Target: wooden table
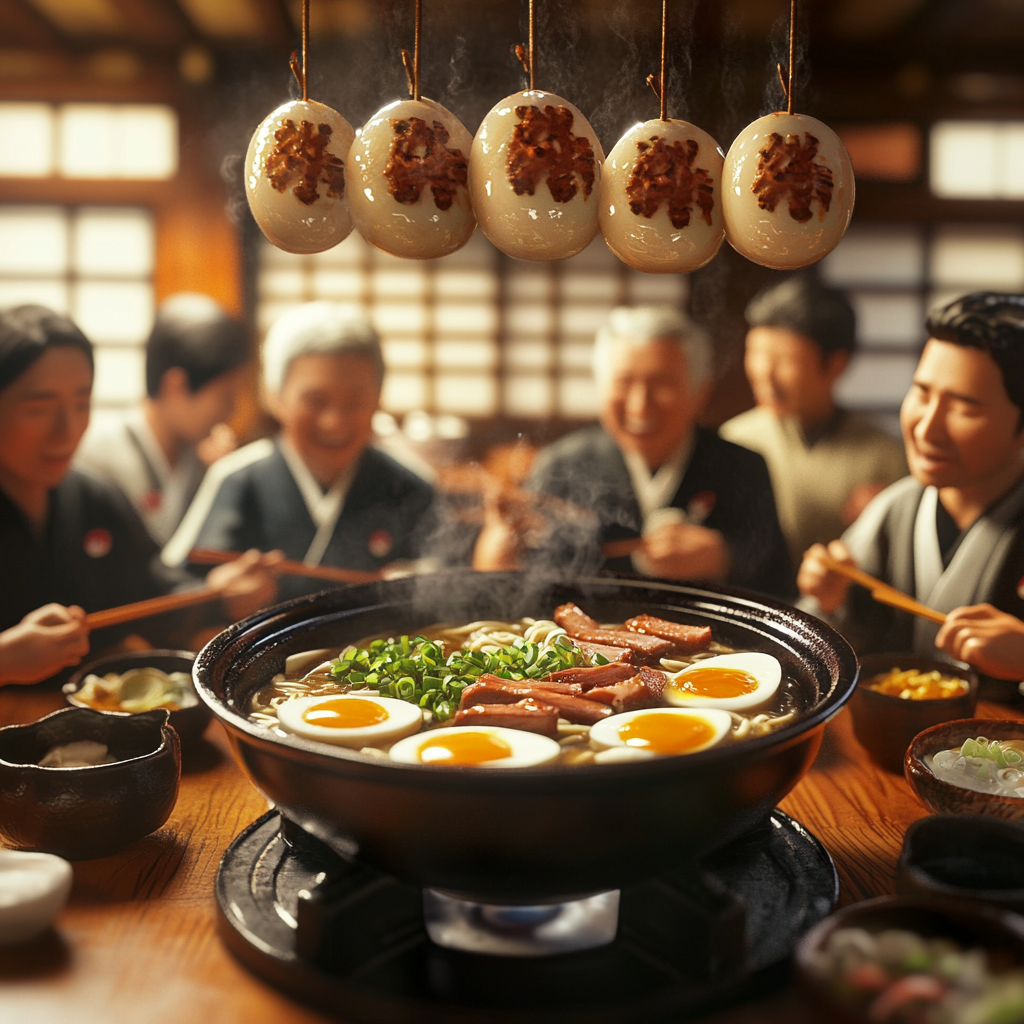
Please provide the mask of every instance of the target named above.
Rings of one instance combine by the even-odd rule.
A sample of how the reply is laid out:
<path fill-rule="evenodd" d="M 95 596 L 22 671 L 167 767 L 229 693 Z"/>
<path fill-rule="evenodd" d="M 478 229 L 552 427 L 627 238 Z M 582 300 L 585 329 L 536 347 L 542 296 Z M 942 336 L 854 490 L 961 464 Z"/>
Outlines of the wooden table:
<path fill-rule="evenodd" d="M 200 758 L 186 765 L 177 806 L 165 826 L 117 856 L 75 864 L 73 895 L 52 931 L 31 946 L 0 950 L 0 1024 L 188 1024 L 203 1021 L 219 1024 L 317 1024 L 334 1019 L 290 1000 L 245 971 L 224 948 L 216 934 L 213 884 L 219 861 L 230 840 L 268 808 L 231 759 L 221 727 L 213 722 Z M 872 766 L 852 735 L 849 711 L 842 711 L 827 728 L 822 749 L 811 771 L 782 804 L 783 809 L 810 828 L 832 854 L 841 877 L 841 904 L 893 892 L 894 873 L 906 826 L 926 813 L 903 779 Z M 789 988 L 761 1001 L 708 1017 L 708 1024 L 814 1024 L 815 1018 L 800 994 Z M 64 705 L 61 693 L 9 686 L 0 691 L 0 725 L 28 722 Z M 1018 708 L 981 702 L 978 717 L 1024 719 Z"/>

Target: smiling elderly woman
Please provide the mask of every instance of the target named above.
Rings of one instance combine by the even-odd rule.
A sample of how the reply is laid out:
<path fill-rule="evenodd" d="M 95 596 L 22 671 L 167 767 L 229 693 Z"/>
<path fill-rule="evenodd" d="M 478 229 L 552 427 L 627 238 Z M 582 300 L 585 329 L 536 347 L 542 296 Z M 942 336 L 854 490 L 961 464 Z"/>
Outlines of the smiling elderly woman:
<path fill-rule="evenodd" d="M 524 517 L 497 502 L 488 503 L 486 524 L 477 543 L 474 564 L 477 569 L 511 568 L 521 561 L 589 571 L 603 567 L 677 579 L 723 581 L 783 597 L 793 593 L 793 575 L 777 516 L 764 458 L 695 425 L 712 385 L 712 350 L 707 333 L 672 307 L 621 307 L 614 310 L 595 340 L 595 374 L 601 398 L 600 425 L 568 435 L 541 453 L 526 486 L 592 512 L 594 521 L 588 524 L 579 516 L 534 530 L 533 544 L 528 544 L 519 525 Z M 633 557 L 611 557 L 610 543 L 635 540 Z"/>
<path fill-rule="evenodd" d="M 428 483 L 371 445 L 373 415 L 378 408 L 384 369 L 378 336 L 366 318 L 351 306 L 319 301 L 298 307 L 282 316 L 269 331 L 262 350 L 267 407 L 282 427 L 278 438 L 256 441 L 214 464 L 176 535 L 163 551 L 164 561 L 174 565 L 184 560 L 193 546 L 230 550 L 279 549 L 289 558 L 310 564 L 374 571 L 394 561 L 418 558 L 433 523 L 433 489 Z M 287 597 L 323 588 L 313 581 L 282 580 Z"/>

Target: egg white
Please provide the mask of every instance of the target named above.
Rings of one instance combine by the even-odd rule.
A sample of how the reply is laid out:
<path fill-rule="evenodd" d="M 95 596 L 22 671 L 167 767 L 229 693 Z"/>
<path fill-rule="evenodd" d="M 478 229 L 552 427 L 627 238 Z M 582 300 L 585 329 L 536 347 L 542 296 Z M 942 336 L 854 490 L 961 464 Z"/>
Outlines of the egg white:
<path fill-rule="evenodd" d="M 740 652 L 700 660 L 668 678 L 663 695 L 666 701 L 674 706 L 694 708 L 718 708 L 730 711 L 744 710 L 762 705 L 774 696 L 781 682 L 781 666 L 778 660 L 769 654 L 757 652 Z M 748 673 L 758 682 L 756 689 L 747 694 L 729 698 L 706 697 L 690 693 L 677 688 L 674 683 L 685 679 L 687 673 L 696 669 L 717 667 L 735 669 Z"/>
<path fill-rule="evenodd" d="M 286 731 L 305 738 L 358 749 L 366 746 L 377 747 L 387 745 L 419 731 L 423 723 L 423 713 L 417 705 L 400 700 L 357 691 L 351 694 L 293 698 L 280 704 L 277 709 L 279 722 Z M 388 719 L 375 724 L 357 728 L 329 728 L 305 721 L 302 715 L 319 704 L 348 699 L 358 699 L 379 705 L 388 713 Z"/>
<path fill-rule="evenodd" d="M 694 271 L 710 262 L 718 252 L 724 238 L 721 191 L 723 155 L 718 143 L 705 131 L 684 121 L 655 119 L 635 126 L 625 133 L 608 155 L 603 167 L 599 200 L 599 225 L 606 243 L 616 256 L 633 268 L 648 273 L 680 273 Z M 693 140 L 699 146 L 692 167 L 707 170 L 712 190 L 711 226 L 706 223 L 695 202 L 691 208 L 690 224 L 680 229 L 671 223 L 667 201 L 663 202 L 650 218 L 632 211 L 626 188 L 641 155 L 638 144 L 649 143 L 655 136 L 669 144 Z"/>
<path fill-rule="evenodd" d="M 438 733 L 448 731 L 464 733 L 470 732 L 492 736 L 508 744 L 512 752 L 510 756 L 470 766 L 457 766 L 491 769 L 532 767 L 550 763 L 559 756 L 561 749 L 557 742 L 545 736 L 522 730 L 499 727 L 465 726 L 429 731 L 419 735 L 408 737 L 395 744 L 390 751 L 391 758 L 395 761 L 412 764 L 424 764 L 420 758 L 420 749 L 438 738 Z M 430 766 L 445 767 L 436 763 Z"/>
<path fill-rule="evenodd" d="M 509 96 L 497 103 L 484 118 L 473 141 L 469 170 L 469 182 L 474 210 L 484 234 L 499 250 L 514 258 L 539 260 L 565 259 L 583 250 L 598 233 L 598 201 L 604 153 L 597 135 L 578 108 L 560 96 L 539 90 L 527 90 Z M 542 181 L 532 195 L 516 195 L 508 178 L 506 160 L 513 131 L 520 121 L 515 111 L 518 106 L 547 106 L 566 107 L 573 115 L 572 131 L 575 136 L 588 138 L 595 156 L 595 180 L 590 195 L 586 197 L 581 182 L 575 196 L 566 203 L 555 202 L 546 183 Z"/>
<path fill-rule="evenodd" d="M 399 204 L 390 191 L 390 184 L 383 172 L 389 160 L 395 136 L 392 120 L 413 117 L 443 124 L 449 133 L 448 150 L 459 150 L 468 162 L 473 138 L 455 115 L 433 100 L 423 99 L 392 102 L 373 115 L 356 136 L 351 146 L 346 163 L 346 191 L 353 220 L 357 229 L 370 244 L 395 256 L 420 259 L 438 258 L 458 250 L 469 240 L 476 226 L 468 188 L 459 187 L 449 210 L 439 210 L 428 185 L 414 204 Z"/>
<path fill-rule="evenodd" d="M 727 240 L 734 249 L 753 262 L 778 270 L 792 270 L 813 264 L 832 251 L 843 237 L 852 216 L 855 196 L 854 174 L 851 161 L 841 140 L 827 125 L 809 115 L 778 112 L 759 118 L 738 134 L 726 155 L 722 179 L 722 202 Z M 817 200 L 812 202 L 812 218 L 803 224 L 791 218 L 786 202 L 780 202 L 774 211 L 762 210 L 752 189 L 761 152 L 771 132 L 786 136 L 807 133 L 819 140 L 818 161 L 826 164 L 833 173 L 833 188 L 829 210 L 821 214 Z"/>
<path fill-rule="evenodd" d="M 311 205 L 305 205 L 293 194 L 294 182 L 281 193 L 274 188 L 265 172 L 265 164 L 275 145 L 275 133 L 286 119 L 298 124 L 302 119 L 315 124 L 327 123 L 332 129 L 331 140 L 325 150 L 345 162 L 354 137 L 353 127 L 336 110 L 318 102 L 297 100 L 283 104 L 272 112 L 257 128 L 250 141 L 244 164 L 244 183 L 251 211 L 261 230 L 274 245 L 288 252 L 306 254 L 324 251 L 340 243 L 353 229 L 346 196 L 328 196 L 324 184 L 319 187 L 320 195 Z"/>
<path fill-rule="evenodd" d="M 721 742 L 731 731 L 732 719 L 728 712 L 713 708 L 691 709 L 661 707 L 627 712 L 603 719 L 592 726 L 589 733 L 591 745 L 601 750 L 615 748 L 633 749 L 632 745 L 619 735 L 619 730 L 629 722 L 639 717 L 653 715 L 665 715 L 699 719 L 712 727 L 714 734 L 707 742 L 684 753 L 696 753 L 710 748 Z M 637 750 L 652 756 L 684 756 L 682 755 L 659 755 L 640 746 Z M 609 763 L 603 757 L 598 763 Z M 641 758 L 626 758 L 632 760 Z M 596 760 L 601 757 L 598 753 Z"/>

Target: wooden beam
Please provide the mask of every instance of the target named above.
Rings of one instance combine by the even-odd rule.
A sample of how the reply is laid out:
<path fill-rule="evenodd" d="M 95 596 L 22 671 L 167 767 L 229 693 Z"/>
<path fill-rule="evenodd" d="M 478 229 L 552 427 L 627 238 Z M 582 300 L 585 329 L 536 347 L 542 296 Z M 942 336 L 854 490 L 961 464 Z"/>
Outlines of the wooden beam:
<path fill-rule="evenodd" d="M 168 0 L 112 0 L 127 28 L 126 34 L 131 41 L 148 47 L 155 45 L 168 48 L 181 46 L 195 36 L 194 30 L 179 8 Z"/>
<path fill-rule="evenodd" d="M 65 48 L 69 45 L 67 37 L 49 20 L 40 11 L 23 0 L 0 0 L 0 37 L 5 47 L 22 47 Z"/>

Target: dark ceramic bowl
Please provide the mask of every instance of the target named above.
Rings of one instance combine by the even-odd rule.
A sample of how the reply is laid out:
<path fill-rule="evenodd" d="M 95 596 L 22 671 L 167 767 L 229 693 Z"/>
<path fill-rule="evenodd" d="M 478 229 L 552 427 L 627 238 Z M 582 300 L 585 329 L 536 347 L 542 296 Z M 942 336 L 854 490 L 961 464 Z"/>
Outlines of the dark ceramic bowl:
<path fill-rule="evenodd" d="M 948 938 L 964 948 L 984 948 L 1009 966 L 1024 967 L 1024 917 L 994 907 L 958 901 L 925 902 L 897 897 L 882 897 L 851 905 L 837 912 L 815 926 L 800 941 L 794 953 L 796 981 L 810 996 L 821 1012 L 821 1019 L 849 1024 L 868 1024 L 869 1018 L 835 996 L 819 978 L 813 968 L 814 957 L 826 944 L 833 932 L 841 928 L 860 928 L 872 933 L 893 929 L 913 931 L 927 938 Z"/>
<path fill-rule="evenodd" d="M 0 727 L 0 839 L 11 847 L 48 852 L 73 860 L 106 856 L 159 828 L 168 818 L 177 796 L 181 764 L 179 738 L 168 725 L 166 709 L 130 715 L 104 713 L 86 708 L 64 708 L 30 724 Z M 84 767 L 42 767 L 37 764 L 52 747 L 87 738 L 106 744 L 116 763 Z"/>
<path fill-rule="evenodd" d="M 913 738 L 924 729 L 941 722 L 972 717 L 976 708 L 979 683 L 977 674 L 968 666 L 962 663 L 944 662 L 934 658 L 900 654 L 867 655 L 861 659 L 860 678 L 850 702 L 854 733 L 874 761 L 889 772 L 902 773 L 905 752 Z M 872 691 L 868 685 L 877 676 L 886 674 L 897 666 L 902 670 L 939 671 L 946 675 L 965 679 L 969 688 L 962 696 L 915 701 Z"/>
<path fill-rule="evenodd" d="M 906 832 L 897 875 L 897 891 L 902 895 L 934 900 L 962 899 L 979 900 L 1024 913 L 1024 825 L 981 815 L 934 815 L 915 821 Z"/>
<path fill-rule="evenodd" d="M 96 661 L 77 670 L 63 687 L 63 691 L 69 704 L 80 707 L 88 706 L 78 699 L 77 694 L 90 674 L 102 676 L 108 673 L 122 674 L 132 669 L 143 668 L 154 668 L 169 674 L 173 672 L 183 672 L 192 675 L 196 654 L 188 651 L 153 650 L 113 655 Z M 197 704 L 170 712 L 169 723 L 177 732 L 184 747 L 192 746 L 201 738 L 213 715 L 208 707 L 197 696 Z M 108 711 L 107 714 L 130 714 L 130 712 Z"/>
<path fill-rule="evenodd" d="M 944 749 L 957 748 L 965 739 L 983 736 L 991 740 L 1024 739 L 1024 723 L 973 718 L 943 723 L 926 730 L 914 738 L 906 753 L 903 772 L 920 799 L 930 810 L 942 814 L 979 814 L 1009 820 L 1024 819 L 1024 797 L 1019 798 L 976 792 L 936 778 L 923 759 Z"/>
<path fill-rule="evenodd" d="M 235 755 L 256 786 L 292 821 L 342 854 L 354 855 L 379 870 L 413 883 L 493 903 L 549 902 L 615 888 L 649 877 L 722 845 L 759 825 L 809 768 L 819 747 L 825 722 L 839 710 L 855 684 L 858 664 L 847 642 L 826 624 L 793 608 L 737 591 L 613 577 L 584 578 L 567 583 L 531 574 L 466 572 L 402 579 L 344 588 L 278 606 L 235 625 L 211 641 L 197 658 L 195 676 L 199 693 L 225 725 Z M 565 601 L 574 601 L 600 621 L 620 621 L 642 610 L 686 623 L 711 625 L 718 641 L 733 647 L 774 653 L 806 697 L 807 713 L 769 735 L 690 755 L 623 764 L 493 771 L 469 768 L 450 770 L 384 761 L 293 736 L 281 737 L 249 721 L 245 713 L 251 695 L 281 670 L 287 656 L 372 635 L 410 632 L 434 622 L 549 615 Z"/>

